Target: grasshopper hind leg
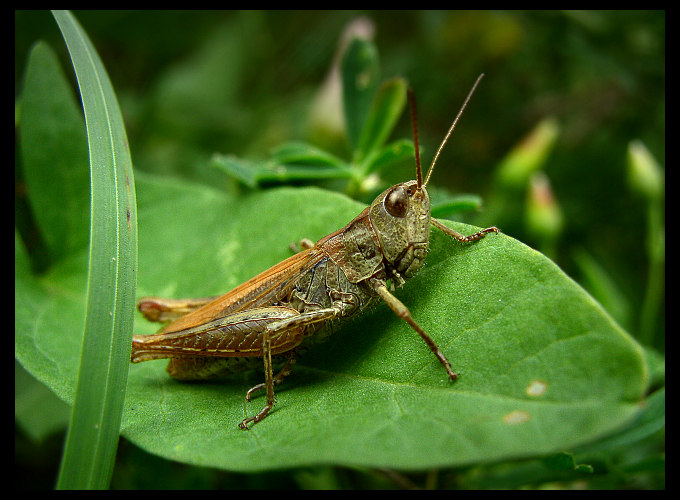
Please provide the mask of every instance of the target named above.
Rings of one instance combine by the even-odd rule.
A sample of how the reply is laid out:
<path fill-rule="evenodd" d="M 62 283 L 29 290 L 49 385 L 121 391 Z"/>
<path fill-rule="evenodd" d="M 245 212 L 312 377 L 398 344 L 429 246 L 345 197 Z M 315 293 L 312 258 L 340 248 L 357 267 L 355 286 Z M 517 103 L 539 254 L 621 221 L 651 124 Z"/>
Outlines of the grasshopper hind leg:
<path fill-rule="evenodd" d="M 276 336 L 292 328 L 303 333 L 305 327 L 317 323 L 321 323 L 331 319 L 344 316 L 356 309 L 358 305 L 358 298 L 353 294 L 333 290 L 329 293 L 333 299 L 333 305 L 329 308 L 313 310 L 297 315 L 291 316 L 268 325 L 262 335 L 262 349 L 265 372 L 265 383 L 257 385 L 248 391 L 245 399 L 249 401 L 252 394 L 261 389 L 266 388 L 266 403 L 263 409 L 255 416 L 244 419 L 239 425 L 240 429 L 247 430 L 249 423 L 257 423 L 265 418 L 274 406 L 274 385 L 281 382 L 290 372 L 295 359 L 295 354 L 292 348 L 285 352 L 290 356 L 285 366 L 275 377 L 273 376 L 271 355 L 272 349 L 272 334 Z"/>
<path fill-rule="evenodd" d="M 238 426 L 245 431 L 249 429 L 248 424 L 252 422 L 254 425 L 266 417 L 273 407 L 275 402 L 274 397 L 271 355 L 271 338 L 268 330 L 265 330 L 263 334 L 263 354 L 266 384 L 266 403 L 263 409 L 258 414 L 253 417 L 245 418 Z"/>
<path fill-rule="evenodd" d="M 273 407 L 275 403 L 275 398 L 273 390 L 273 386 L 279 384 L 291 373 L 293 364 L 296 362 L 295 351 L 291 351 L 288 353 L 288 359 L 284 366 L 275 376 L 271 376 L 271 364 L 265 369 L 267 376 L 267 381 L 257 385 L 248 390 L 245 397 L 246 401 L 250 402 L 253 394 L 258 391 L 263 389 L 267 389 L 267 401 L 264 408 L 255 416 L 244 419 L 238 426 L 245 431 L 249 429 L 248 424 L 252 422 L 253 425 L 266 417 Z"/>
<path fill-rule="evenodd" d="M 282 369 L 273 377 L 272 381 L 274 385 L 279 385 L 292 371 L 292 367 L 296 361 L 296 356 L 295 351 L 291 351 L 287 353 L 288 359 Z M 245 397 L 246 401 L 250 402 L 254 393 L 267 387 L 267 383 L 265 382 L 257 385 L 248 390 Z"/>

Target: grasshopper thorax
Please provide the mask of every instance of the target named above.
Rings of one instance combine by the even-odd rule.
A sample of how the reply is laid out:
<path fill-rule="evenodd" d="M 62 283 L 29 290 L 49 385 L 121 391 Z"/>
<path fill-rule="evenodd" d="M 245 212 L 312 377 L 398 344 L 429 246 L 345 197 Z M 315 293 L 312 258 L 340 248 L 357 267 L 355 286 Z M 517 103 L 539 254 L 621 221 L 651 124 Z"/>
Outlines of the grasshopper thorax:
<path fill-rule="evenodd" d="M 386 268 L 388 274 L 408 279 L 416 273 L 424 263 L 429 245 L 430 225 L 430 203 L 428 194 L 424 186 L 418 186 L 418 181 L 413 180 L 393 186 L 382 193 L 374 200 L 369 210 L 369 217 L 373 228 L 380 242 Z"/>

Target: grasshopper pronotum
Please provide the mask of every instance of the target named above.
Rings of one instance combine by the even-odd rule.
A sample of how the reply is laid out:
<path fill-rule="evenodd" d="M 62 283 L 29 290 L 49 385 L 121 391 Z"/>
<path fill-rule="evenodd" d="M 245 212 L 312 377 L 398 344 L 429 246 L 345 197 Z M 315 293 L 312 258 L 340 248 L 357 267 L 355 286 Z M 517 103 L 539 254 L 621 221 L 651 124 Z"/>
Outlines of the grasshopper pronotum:
<path fill-rule="evenodd" d="M 302 250 L 221 296 L 196 299 L 164 299 L 148 296 L 139 301 L 138 308 L 149 321 L 169 322 L 158 334 L 133 337 L 131 362 L 170 358 L 167 370 L 172 377 L 181 380 L 203 380 L 253 368 L 260 358 L 264 359 L 265 381 L 246 392 L 246 401 L 258 390 L 266 389 L 266 405 L 254 416 L 245 419 L 238 425 L 243 429 L 264 419 L 274 406 L 274 385 L 281 383 L 290 372 L 298 353 L 325 337 L 324 330 L 332 320 L 340 320 L 358 313 L 380 298 L 417 332 L 445 368 L 450 380 L 458 378 L 450 362 L 432 339 L 415 321 L 406 306 L 389 291 L 387 281 L 400 287 L 423 266 L 429 246 L 430 223 L 461 243 L 473 242 L 498 229 L 494 226 L 465 237 L 430 216 L 430 202 L 426 188 L 438 157 L 462 114 L 483 75 L 479 76 L 435 155 L 424 182 L 421 169 L 414 98 L 409 89 L 409 99 L 413 123 L 417 178 L 391 187 L 381 194 L 345 227 L 317 241 L 301 240 Z M 282 368 L 274 376 L 272 364 L 281 364 Z"/>

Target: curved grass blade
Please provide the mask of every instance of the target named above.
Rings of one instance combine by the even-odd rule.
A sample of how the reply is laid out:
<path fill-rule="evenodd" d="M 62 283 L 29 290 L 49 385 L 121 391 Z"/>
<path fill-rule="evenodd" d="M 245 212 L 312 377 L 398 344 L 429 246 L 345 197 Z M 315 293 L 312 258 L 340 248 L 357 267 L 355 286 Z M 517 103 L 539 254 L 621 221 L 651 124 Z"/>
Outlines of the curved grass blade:
<path fill-rule="evenodd" d="M 103 65 L 89 39 L 70 12 L 54 10 L 54 15 L 67 45 L 76 73 L 84 109 L 89 148 L 91 183 L 90 255 L 85 326 L 74 404 L 57 486 L 61 489 L 80 488 L 104 488 L 108 486 L 114 463 L 126 386 L 133 319 L 136 282 L 137 252 L 136 201 L 130 155 L 122 117 L 114 92 Z"/>

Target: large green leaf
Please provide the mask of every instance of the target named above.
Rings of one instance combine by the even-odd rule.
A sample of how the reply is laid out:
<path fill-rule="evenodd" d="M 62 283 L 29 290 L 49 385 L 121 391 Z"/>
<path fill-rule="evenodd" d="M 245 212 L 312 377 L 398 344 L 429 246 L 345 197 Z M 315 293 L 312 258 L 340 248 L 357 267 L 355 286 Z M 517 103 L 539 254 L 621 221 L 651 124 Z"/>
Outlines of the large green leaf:
<path fill-rule="evenodd" d="M 443 369 L 418 336 L 383 304 L 359 317 L 302 357 L 291 375 L 277 390 L 277 404 L 271 415 L 248 431 L 241 431 L 236 424 L 262 407 L 263 397 L 244 403 L 245 390 L 264 379 L 261 372 L 226 382 L 186 384 L 175 381 L 166 374 L 164 360 L 132 365 L 121 433 L 144 449 L 174 460 L 232 470 L 251 471 L 324 463 L 419 469 L 550 453 L 586 443 L 623 425 L 635 416 L 648 379 L 640 347 L 608 317 L 597 303 L 544 256 L 505 235 L 491 235 L 474 245 L 462 246 L 433 229 L 431 249 L 425 268 L 396 293 L 447 355 L 462 378 L 450 384 Z M 139 293 L 175 297 L 213 295 L 224 292 L 289 255 L 288 244 L 304 237 L 316 239 L 346 224 L 363 206 L 342 196 L 313 188 L 300 189 L 284 188 L 233 198 L 209 188 L 137 175 L 140 232 Z M 59 313 L 59 322 L 51 318 L 76 298 L 67 285 L 77 266 L 65 265 L 24 292 L 34 300 L 43 300 L 43 311 L 30 335 L 36 349 L 23 351 L 25 356 L 41 357 L 45 370 L 33 373 L 68 401 L 79 339 L 78 319 Z M 138 316 L 134 333 L 151 333 L 158 328 Z M 459 231 L 472 232 L 473 227 L 447 222 Z M 44 289 L 63 291 L 44 298 Z"/>

